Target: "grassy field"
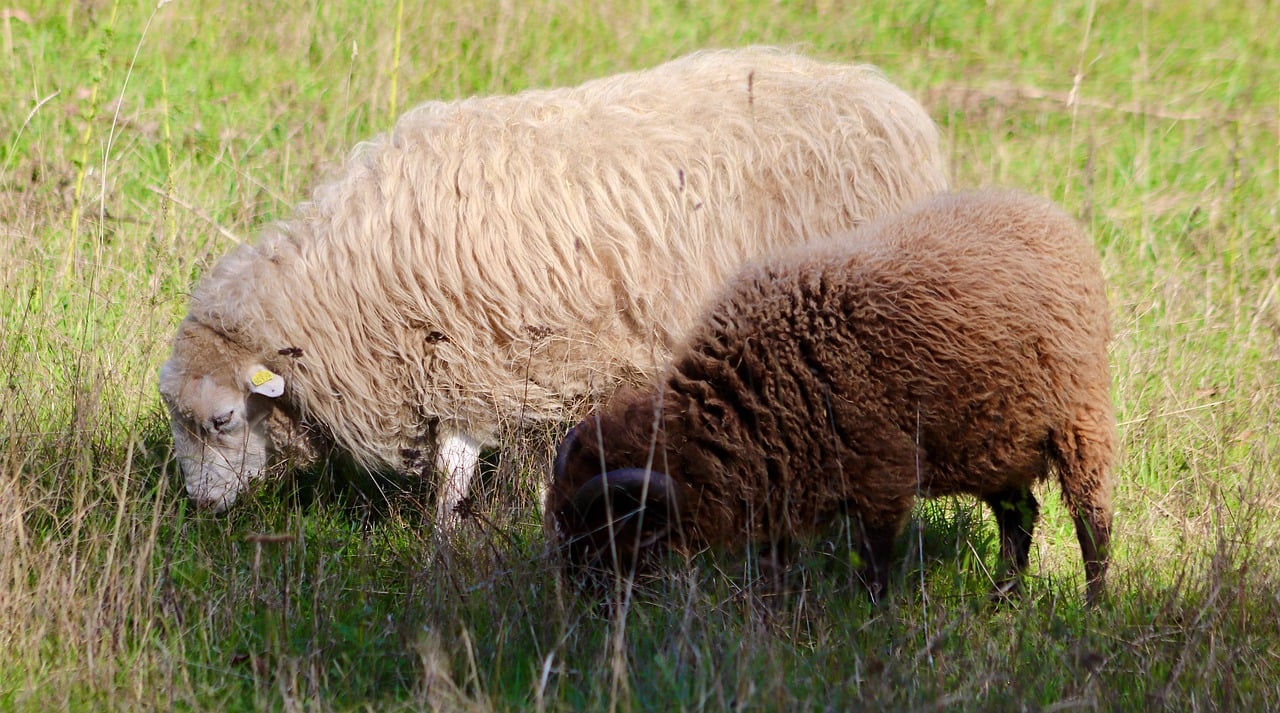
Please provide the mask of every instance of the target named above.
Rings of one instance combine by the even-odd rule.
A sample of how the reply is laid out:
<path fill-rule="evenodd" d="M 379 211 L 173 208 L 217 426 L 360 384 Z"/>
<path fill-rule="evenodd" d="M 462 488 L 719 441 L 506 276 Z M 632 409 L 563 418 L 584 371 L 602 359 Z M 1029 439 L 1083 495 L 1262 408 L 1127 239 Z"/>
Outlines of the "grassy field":
<path fill-rule="evenodd" d="M 0 681 L 0 710 L 375 710 L 1280 710 L 1280 251 L 1280 7 L 1271 1 L 1127 3 L 945 0 L 849 3 L 445 0 L 422 8 L 389 3 L 36 1 L 0 7 Z M 803 587 L 775 602 L 751 585 L 751 562 L 732 552 L 672 565 L 671 576 L 611 608 L 593 605 L 562 585 L 550 564 L 531 494 L 538 473 L 500 462 L 474 516 L 448 542 L 434 536 L 415 493 L 379 510 L 359 506 L 335 487 L 295 498 L 291 484 L 260 494 L 221 518 L 189 509 L 175 474 L 155 377 L 194 283 L 217 258 L 301 201 L 357 141 L 388 128 L 396 115 L 417 101 L 563 84 L 659 62 L 697 48 L 756 43 L 795 45 L 825 58 L 874 62 L 921 100 L 943 128 L 956 185 L 1009 184 L 1058 199 L 1092 229 L 1112 288 L 1114 395 L 1122 430 L 1111 597 L 1093 612 L 1082 607 L 1080 553 L 1053 486 L 1047 489 L 1024 602 L 990 608 L 986 573 L 997 551 L 991 518 L 967 500 L 923 506 L 903 537 L 896 598 L 876 608 L 858 594 L 841 553 L 806 551 Z"/>

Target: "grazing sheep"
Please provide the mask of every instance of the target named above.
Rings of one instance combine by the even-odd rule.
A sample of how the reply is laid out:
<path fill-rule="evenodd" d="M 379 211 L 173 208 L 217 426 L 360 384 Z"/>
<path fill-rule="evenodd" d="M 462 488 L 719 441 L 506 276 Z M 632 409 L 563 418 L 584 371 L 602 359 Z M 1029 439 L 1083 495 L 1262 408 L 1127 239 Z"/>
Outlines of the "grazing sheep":
<path fill-rule="evenodd" d="M 994 509 L 1008 571 L 999 591 L 1012 590 L 1026 567 L 1038 506 L 1030 488 L 1055 468 L 1081 544 L 1090 602 L 1102 592 L 1110 530 L 1114 417 L 1109 395 L 1108 310 L 1098 256 L 1076 223 L 1053 203 L 1013 192 L 991 190 L 938 196 L 837 240 L 807 244 L 746 267 L 711 304 L 654 389 L 621 391 L 601 410 L 576 426 L 559 449 L 546 508 L 551 535 L 567 546 L 570 563 L 595 567 L 643 565 L 654 552 L 669 546 L 692 548 L 744 542 L 779 544 L 820 532 L 846 513 L 862 532 L 863 578 L 874 598 L 887 588 L 891 548 L 916 498 L 972 493 Z"/>
<path fill-rule="evenodd" d="M 584 405 L 624 383 L 653 376 L 708 294 L 750 257 L 860 224 L 946 187 L 936 128 L 920 106 L 871 67 L 822 63 L 780 50 L 756 49 L 700 52 L 650 70 L 602 79 L 571 88 L 422 105 L 405 115 L 388 135 L 361 146 L 336 181 L 320 187 L 295 216 L 223 258 L 198 286 L 159 379 L 189 495 L 200 505 L 221 510 L 277 459 L 307 465 L 332 446 L 366 468 L 426 476 L 438 468 L 447 474 L 439 508 L 445 515 L 464 494 L 482 448 L 533 424 L 576 418 Z"/>

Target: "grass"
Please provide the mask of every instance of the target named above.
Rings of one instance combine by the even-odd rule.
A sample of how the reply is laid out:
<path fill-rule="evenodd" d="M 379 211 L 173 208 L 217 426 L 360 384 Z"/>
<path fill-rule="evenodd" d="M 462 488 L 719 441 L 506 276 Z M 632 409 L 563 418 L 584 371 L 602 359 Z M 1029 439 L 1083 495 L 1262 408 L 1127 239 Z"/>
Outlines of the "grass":
<path fill-rule="evenodd" d="M 1275 3 L 974 2 L 706 2 L 453 0 L 412 8 L 400 4 L 40 1 L 0 12 L 0 709 L 680 710 L 1272 710 L 1280 708 L 1280 440 L 1273 414 L 1280 413 L 1280 44 Z M 451 539 L 434 536 L 418 494 L 376 511 L 331 492 L 294 497 L 287 483 L 218 518 L 188 509 L 168 456 L 168 433 L 153 382 L 192 286 L 219 256 L 292 208 L 361 139 L 388 128 L 398 112 L 419 101 L 569 83 L 666 60 L 702 46 L 796 44 L 819 56 L 875 62 L 923 102 L 943 128 L 956 185 L 1007 184 L 1056 198 L 1088 224 L 1103 255 L 1113 297 L 1115 398 L 1123 442 L 1116 495 L 1116 548 L 1108 600 L 1094 612 L 1082 608 L 1079 550 L 1053 488 L 1048 488 L 1025 599 L 1011 608 L 988 607 L 985 567 L 996 555 L 991 519 L 968 501 L 925 505 L 902 538 L 897 597 L 877 608 L 858 595 L 840 548 L 813 545 L 798 590 L 773 603 L 753 583 L 753 561 L 731 551 L 672 564 L 669 577 L 606 607 L 566 590 L 550 565 L 531 495 L 537 470 L 501 461 L 472 518 Z"/>

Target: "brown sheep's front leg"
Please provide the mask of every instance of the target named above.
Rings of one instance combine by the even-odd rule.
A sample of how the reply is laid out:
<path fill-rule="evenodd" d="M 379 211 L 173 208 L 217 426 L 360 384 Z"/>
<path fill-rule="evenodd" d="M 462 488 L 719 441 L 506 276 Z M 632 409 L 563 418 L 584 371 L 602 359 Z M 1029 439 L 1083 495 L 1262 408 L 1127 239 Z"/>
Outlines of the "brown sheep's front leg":
<path fill-rule="evenodd" d="M 791 565 L 792 555 L 791 543 L 783 538 L 773 538 L 758 548 L 758 565 L 760 578 L 767 588 L 775 592 L 782 592 L 786 590 L 786 578 Z"/>
<path fill-rule="evenodd" d="M 863 518 L 861 523 L 862 537 L 860 552 L 862 562 L 859 575 L 864 584 L 873 603 L 879 603 L 887 594 L 889 587 L 890 560 L 902 518 L 896 518 L 887 523 L 874 523 Z"/>
<path fill-rule="evenodd" d="M 995 595 L 1003 597 L 1015 593 L 1020 587 L 1022 574 L 1028 566 L 1033 531 L 1039 512 L 1038 503 L 1028 487 L 1006 489 L 986 496 L 984 500 L 993 510 L 999 529 L 1001 545 L 1001 565 L 1003 570 L 996 584 Z"/>

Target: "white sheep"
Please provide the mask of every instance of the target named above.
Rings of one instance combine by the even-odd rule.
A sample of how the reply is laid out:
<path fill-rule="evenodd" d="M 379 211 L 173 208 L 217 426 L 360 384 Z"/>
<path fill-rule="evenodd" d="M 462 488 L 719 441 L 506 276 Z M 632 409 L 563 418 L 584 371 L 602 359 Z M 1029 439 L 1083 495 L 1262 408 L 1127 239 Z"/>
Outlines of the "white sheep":
<path fill-rule="evenodd" d="M 276 459 L 305 466 L 334 445 L 364 467 L 427 476 L 434 468 L 446 473 L 438 508 L 446 515 L 467 491 L 481 448 L 532 424 L 574 418 L 587 403 L 623 383 L 652 377 L 707 296 L 748 258 L 859 224 L 947 187 L 936 127 L 918 104 L 871 67 L 826 63 L 772 48 L 697 52 L 650 70 L 604 78 L 577 87 L 421 105 L 400 119 L 390 134 L 359 146 L 339 179 L 320 187 L 293 217 L 221 259 L 196 290 L 159 377 L 189 495 L 201 506 L 223 510 Z"/>

